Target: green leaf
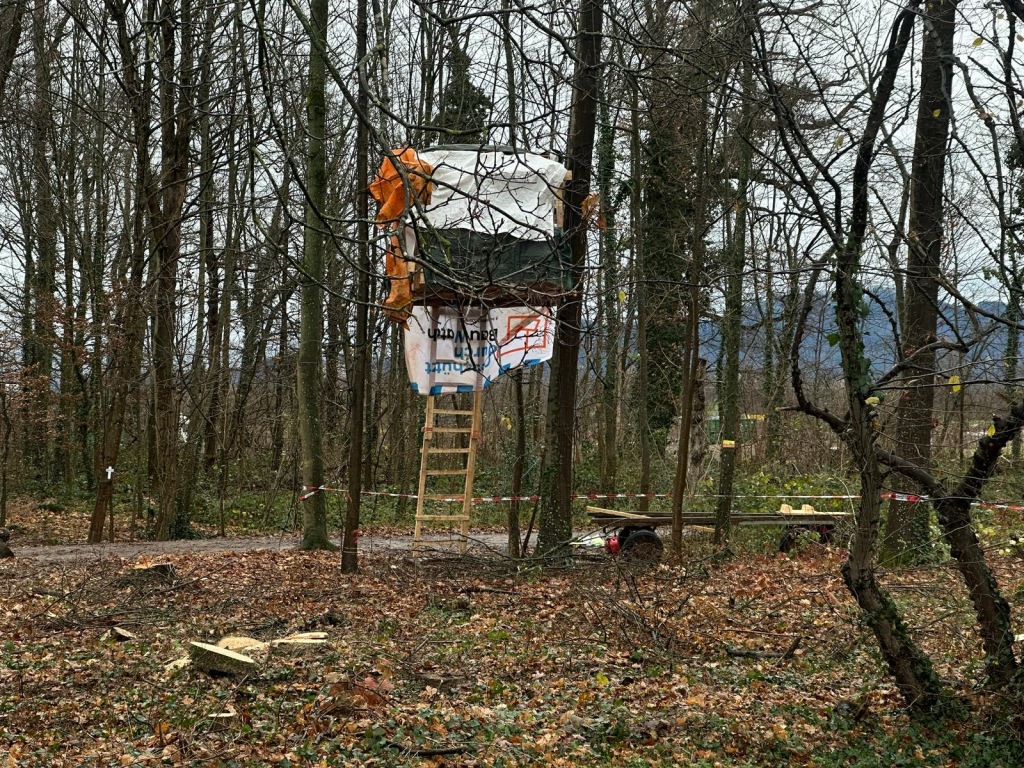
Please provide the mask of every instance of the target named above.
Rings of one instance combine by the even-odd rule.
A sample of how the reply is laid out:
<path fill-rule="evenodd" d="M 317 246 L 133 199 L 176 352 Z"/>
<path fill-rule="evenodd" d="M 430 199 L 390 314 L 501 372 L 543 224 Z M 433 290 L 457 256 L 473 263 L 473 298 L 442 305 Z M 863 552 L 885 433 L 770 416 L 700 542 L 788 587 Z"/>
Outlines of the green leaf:
<path fill-rule="evenodd" d="M 831 348 L 838 344 L 840 340 L 840 336 L 838 332 L 832 332 L 827 335 L 826 338 Z"/>

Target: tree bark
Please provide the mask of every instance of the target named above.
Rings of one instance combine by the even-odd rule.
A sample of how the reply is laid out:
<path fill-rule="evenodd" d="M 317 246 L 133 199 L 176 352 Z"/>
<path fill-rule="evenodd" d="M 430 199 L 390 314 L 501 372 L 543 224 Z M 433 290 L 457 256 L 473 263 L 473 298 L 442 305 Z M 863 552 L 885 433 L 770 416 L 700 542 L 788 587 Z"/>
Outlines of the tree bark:
<path fill-rule="evenodd" d="M 121 281 L 115 281 L 110 297 L 116 307 L 112 326 L 121 329 L 121 334 L 110 338 L 108 343 L 109 379 L 103 384 L 107 395 L 101 419 L 101 434 L 94 453 L 93 472 L 97 482 L 97 491 L 90 522 L 88 543 L 102 542 L 106 515 L 112 512 L 113 493 L 117 477 L 122 435 L 131 393 L 136 389 L 142 356 L 146 259 L 148 203 L 151 184 L 149 143 L 152 132 L 150 108 L 153 74 L 151 63 L 146 59 L 140 78 L 139 63 L 126 23 L 125 8 L 113 0 L 107 0 L 106 7 L 116 27 L 117 46 L 121 58 L 123 87 L 131 110 L 132 138 L 135 167 L 134 198 L 124 206 L 132 225 L 131 237 L 124 240 L 128 266 Z M 108 467 L 113 470 L 108 477 Z"/>
<path fill-rule="evenodd" d="M 355 189 L 357 224 L 356 315 L 356 333 L 354 354 L 353 379 L 351 386 L 352 406 L 350 416 L 350 438 L 348 464 L 348 496 L 342 556 L 342 572 L 354 573 L 358 570 L 357 535 L 360 517 L 364 454 L 363 441 L 366 418 L 366 389 L 370 358 L 368 333 L 371 266 L 369 252 L 369 196 L 367 188 L 369 143 L 369 127 L 366 123 L 369 100 L 366 90 L 366 77 L 360 76 L 357 99 L 358 107 L 356 146 L 356 182 Z M 358 0 L 356 30 L 357 66 L 364 67 L 367 48 L 367 15 L 366 0 Z"/>
<path fill-rule="evenodd" d="M 852 207 L 846 244 L 838 252 L 835 272 L 836 286 L 836 317 L 849 415 L 842 434 L 854 457 L 860 476 L 860 506 L 856 518 L 856 528 L 847 560 L 842 569 L 844 581 L 858 603 L 865 620 L 872 629 L 888 667 L 908 705 L 924 710 L 935 709 L 942 701 L 942 685 L 930 661 L 911 638 L 894 603 L 876 581 L 874 573 L 874 554 L 880 522 L 881 471 L 874 453 L 876 436 L 873 426 L 874 417 L 866 401 L 870 393 L 869 368 L 860 327 L 864 296 L 859 280 L 863 242 L 868 220 L 868 179 L 874 156 L 875 143 L 913 27 L 915 14 L 906 8 L 896 16 L 890 39 L 891 43 L 859 147 L 852 183 Z"/>
<path fill-rule="evenodd" d="M 743 275 L 746 262 L 749 191 L 753 159 L 752 133 L 754 113 L 753 70 L 749 60 L 750 34 L 750 20 L 746 14 L 757 12 L 744 3 L 740 7 L 741 16 L 738 25 L 743 31 L 739 42 L 742 58 L 738 66 L 742 96 L 740 115 L 733 134 L 736 147 L 736 191 L 732 237 L 725 250 L 725 296 L 722 326 L 722 343 L 724 360 L 720 399 L 721 427 L 719 478 L 714 540 L 716 546 L 723 548 L 727 546 L 730 533 L 734 478 L 741 445 L 740 422 L 740 350 L 743 307 Z"/>
<path fill-rule="evenodd" d="M 835 308 L 848 415 L 844 419 L 809 402 L 804 394 L 798 364 L 799 332 L 794 341 L 791 364 L 794 390 L 801 409 L 828 424 L 849 446 L 860 476 L 860 502 L 847 561 L 842 569 L 844 579 L 875 636 L 887 666 L 908 705 L 921 710 L 934 710 L 944 701 L 943 687 L 929 659 L 911 638 L 895 604 L 877 582 L 874 572 L 874 555 L 880 523 L 880 493 L 882 489 L 882 474 L 876 452 L 875 414 L 868 400 L 873 388 L 860 325 L 865 299 L 860 279 L 862 254 L 869 217 L 869 180 L 876 152 L 876 143 L 914 27 L 917 0 L 913 1 L 899 11 L 893 21 L 883 64 L 858 146 L 852 177 L 849 222 L 843 243 L 835 242 Z M 778 120 L 792 132 L 796 123 L 770 75 L 765 79 Z M 761 67 L 768 73 L 767 51 L 762 34 L 757 41 Z M 813 278 L 807 289 L 813 291 Z M 809 305 L 805 298 L 805 314 Z"/>
<path fill-rule="evenodd" d="M 603 287 L 602 308 L 604 351 L 600 358 L 602 363 L 600 397 L 601 409 L 598 427 L 601 447 L 599 480 L 601 492 L 608 494 L 615 494 L 618 468 L 618 387 L 620 347 L 619 342 L 622 288 L 620 282 L 618 235 L 617 236 L 615 210 L 612 204 L 615 168 L 614 127 L 606 97 L 602 97 L 600 110 L 601 114 L 598 148 L 598 182 L 601 215 L 600 254 Z"/>
<path fill-rule="evenodd" d="M 582 205 L 589 191 L 596 124 L 604 0 L 581 0 L 576 45 L 576 58 L 566 164 L 573 175 L 566 191 L 565 221 L 571 249 L 574 293 L 567 298 L 558 311 L 554 357 L 552 361 L 548 411 L 554 418 L 549 427 L 546 454 L 549 458 L 545 469 L 544 498 L 537 548 L 540 555 L 562 555 L 572 532 L 572 467 L 579 351 L 582 319 L 581 300 L 587 244 L 586 224 L 582 214 Z"/>
<path fill-rule="evenodd" d="M 325 79 L 327 53 L 326 44 L 328 0 L 312 0 L 310 12 L 310 46 L 307 100 L 307 152 L 306 185 L 307 200 L 304 231 L 303 264 L 299 279 L 301 298 L 300 338 L 297 365 L 297 394 L 302 452 L 302 478 L 304 486 L 315 490 L 325 483 L 321 418 L 320 387 L 322 363 L 324 253 L 324 230 L 328 225 L 322 214 L 326 199 L 326 170 L 324 141 L 326 126 L 326 102 Z M 315 492 L 306 496 L 303 505 L 303 538 L 300 546 L 304 549 L 333 549 L 327 533 L 326 493 Z"/>
<path fill-rule="evenodd" d="M 153 337 L 153 391 L 157 449 L 156 481 L 159 505 L 154 536 L 159 540 L 186 535 L 189 527 L 189 511 L 176 505 L 179 478 L 180 406 L 175 362 L 177 325 L 178 271 L 182 243 L 181 220 L 188 182 L 192 123 L 191 84 L 193 73 L 193 36 L 191 0 L 183 0 L 179 10 L 175 0 L 163 0 L 159 26 L 160 54 L 161 170 L 158 189 L 150 190 L 151 245 L 155 254 L 155 303 Z M 181 51 L 178 61 L 179 30 Z"/>
<path fill-rule="evenodd" d="M 27 6 L 27 0 L 14 0 L 0 9 L 0 103 L 6 111 L 6 103 L 5 96 L 7 79 L 13 66 L 21 36 L 23 20 Z"/>
<path fill-rule="evenodd" d="M 905 306 L 902 356 L 914 363 L 904 379 L 904 390 L 897 405 L 895 436 L 900 454 L 922 467 L 931 466 L 935 387 L 935 352 L 926 348 L 937 339 L 938 283 L 941 266 L 944 220 L 944 178 L 952 107 L 953 47 L 956 24 L 957 0 L 943 0 L 937 3 L 926 3 L 922 14 L 923 28 L 920 81 L 921 94 L 918 107 L 911 183 L 907 266 L 905 284 Z M 888 561 L 919 562 L 930 560 L 929 505 L 894 501 L 890 505 L 885 531 L 883 554 Z"/>

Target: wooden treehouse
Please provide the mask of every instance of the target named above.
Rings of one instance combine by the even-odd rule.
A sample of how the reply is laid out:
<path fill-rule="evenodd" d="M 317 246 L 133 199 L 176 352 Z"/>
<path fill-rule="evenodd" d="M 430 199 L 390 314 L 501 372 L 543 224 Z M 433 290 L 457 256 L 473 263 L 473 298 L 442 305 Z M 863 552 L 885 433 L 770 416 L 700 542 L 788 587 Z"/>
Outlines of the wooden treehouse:
<path fill-rule="evenodd" d="M 412 388 L 427 397 L 415 520 L 414 553 L 424 547 L 427 525 L 444 524 L 454 542 L 465 552 L 472 508 L 476 450 L 482 435 L 482 391 L 504 371 L 550 359 L 554 336 L 553 307 L 573 289 L 568 243 L 564 233 L 562 196 L 569 173 L 559 161 L 514 148 L 449 145 L 421 150 L 398 149 L 385 158 L 369 191 L 379 204 L 377 223 L 385 238 L 384 258 L 390 289 L 384 305 L 387 316 L 405 327 L 405 358 Z"/>

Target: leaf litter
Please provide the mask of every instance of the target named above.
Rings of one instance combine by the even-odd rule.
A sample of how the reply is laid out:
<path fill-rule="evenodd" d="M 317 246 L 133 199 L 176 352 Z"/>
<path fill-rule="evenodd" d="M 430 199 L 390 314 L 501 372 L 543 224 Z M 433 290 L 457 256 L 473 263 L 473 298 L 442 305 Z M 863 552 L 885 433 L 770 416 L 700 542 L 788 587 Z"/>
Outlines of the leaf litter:
<path fill-rule="evenodd" d="M 972 631 L 968 599 L 951 569 L 939 567 L 883 575 L 911 618 L 918 641 L 939 661 L 941 674 L 971 683 L 956 692 L 974 708 L 962 721 L 929 726 L 910 720 L 837 573 L 844 554 L 823 550 L 794 557 L 750 556 L 715 565 L 627 570 L 611 559 L 588 559 L 555 573 L 497 557 L 435 557 L 417 562 L 395 552 L 364 557 L 359 575 L 341 574 L 337 555 L 289 550 L 165 556 L 171 578 L 136 578 L 140 561 L 109 558 L 45 564 L 26 559 L 0 564 L 3 635 L 0 647 L 0 766 L 293 766 L 414 765 L 419 766 L 888 765 L 905 749 L 906 765 L 957 765 L 956 748 L 969 749 L 991 704 L 983 690 L 980 646 Z M 190 645 L 221 643 L 253 661 L 236 673 L 205 673 L 188 662 Z M 996 560 L 1004 584 L 1017 577 L 1015 559 Z"/>

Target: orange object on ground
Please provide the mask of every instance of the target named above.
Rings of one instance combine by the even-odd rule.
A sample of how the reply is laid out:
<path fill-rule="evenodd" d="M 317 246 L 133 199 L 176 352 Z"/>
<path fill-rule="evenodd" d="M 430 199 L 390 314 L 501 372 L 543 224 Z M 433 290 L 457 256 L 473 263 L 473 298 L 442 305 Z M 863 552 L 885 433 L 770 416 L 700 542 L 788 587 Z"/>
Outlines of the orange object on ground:
<path fill-rule="evenodd" d="M 401 171 L 390 157 L 385 157 L 368 191 L 380 206 L 376 217 L 378 228 L 399 230 L 401 223 L 401 218 L 417 200 L 424 204 L 429 203 L 432 189 L 430 178 L 433 169 L 431 165 L 419 159 L 414 149 L 408 148 L 394 153 L 401 166 Z M 398 237 L 391 237 L 385 255 L 385 271 L 390 280 L 389 294 L 384 303 L 384 310 L 389 319 L 404 324 L 408 317 L 412 299 L 410 263 L 403 256 Z"/>

